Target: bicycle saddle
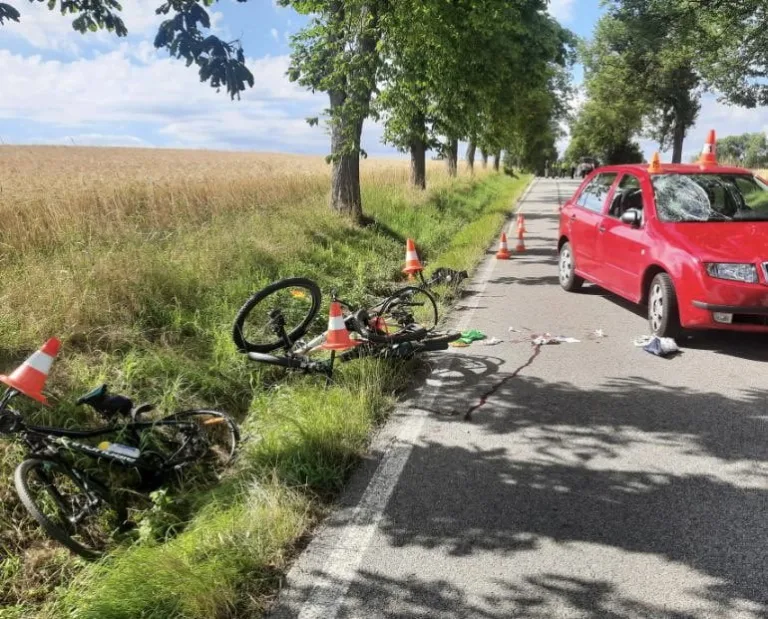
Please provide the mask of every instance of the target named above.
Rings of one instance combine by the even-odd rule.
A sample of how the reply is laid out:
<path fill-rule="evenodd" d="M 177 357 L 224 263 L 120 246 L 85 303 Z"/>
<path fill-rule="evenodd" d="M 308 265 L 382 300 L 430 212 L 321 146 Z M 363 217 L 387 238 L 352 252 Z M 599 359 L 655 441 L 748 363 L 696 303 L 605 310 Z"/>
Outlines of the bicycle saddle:
<path fill-rule="evenodd" d="M 109 420 L 117 416 L 132 416 L 133 406 L 133 401 L 124 396 L 118 395 L 110 395 L 108 392 L 108 386 L 104 384 L 83 395 L 75 402 L 79 405 L 85 404 L 90 406 L 100 414 Z"/>

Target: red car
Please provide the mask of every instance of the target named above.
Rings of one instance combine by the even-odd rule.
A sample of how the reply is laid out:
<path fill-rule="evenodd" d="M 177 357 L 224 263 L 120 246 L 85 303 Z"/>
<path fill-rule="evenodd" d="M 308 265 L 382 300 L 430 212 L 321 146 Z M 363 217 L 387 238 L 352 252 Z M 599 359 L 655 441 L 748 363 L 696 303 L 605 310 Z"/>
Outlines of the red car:
<path fill-rule="evenodd" d="M 745 331 L 768 331 L 768 183 L 746 169 L 720 166 L 714 160 L 714 141 L 705 148 L 701 163 L 686 165 L 659 164 L 656 155 L 651 165 L 621 165 L 598 168 L 587 177 L 573 197 L 560 209 L 559 248 L 559 281 L 566 291 L 576 291 L 586 279 L 637 304 L 647 304 L 651 331 L 654 335 L 673 337 L 683 329 L 723 329 Z"/>

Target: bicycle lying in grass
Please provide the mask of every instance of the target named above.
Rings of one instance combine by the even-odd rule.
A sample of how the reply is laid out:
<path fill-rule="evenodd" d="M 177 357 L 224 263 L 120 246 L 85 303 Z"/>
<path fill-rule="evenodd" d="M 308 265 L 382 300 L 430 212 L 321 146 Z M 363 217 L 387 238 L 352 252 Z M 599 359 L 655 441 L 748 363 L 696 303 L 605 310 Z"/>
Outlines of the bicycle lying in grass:
<path fill-rule="evenodd" d="M 304 278 L 287 278 L 271 284 L 252 296 L 238 311 L 233 328 L 233 340 L 239 351 L 247 353 L 249 358 L 255 361 L 311 373 L 320 373 L 330 377 L 337 357 L 333 351 L 329 359 L 313 360 L 308 355 L 323 347 L 328 332 L 323 332 L 308 340 L 304 340 L 318 314 L 322 300 L 321 291 L 314 281 Z M 422 280 L 422 286 L 406 286 L 370 307 L 360 308 L 332 296 L 345 310 L 344 325 L 349 332 L 356 335 L 361 344 L 340 354 L 338 360 L 343 362 L 365 357 L 410 359 L 418 353 L 445 350 L 451 342 L 461 337 L 458 332 L 440 332 L 436 330 L 439 320 L 438 307 L 434 294 L 427 289 L 434 284 L 461 281 L 467 274 L 444 269 L 430 280 Z M 270 354 L 282 349 L 282 355 Z"/>
<path fill-rule="evenodd" d="M 8 388 L 0 399 L 0 435 L 16 436 L 25 445 L 27 454 L 14 473 L 15 488 L 22 503 L 48 536 L 88 560 L 100 557 L 113 533 L 126 531 L 131 527 L 125 503 L 104 478 L 116 468 L 139 476 L 134 489 L 147 492 L 160 486 L 174 474 L 194 464 L 206 464 L 209 472 L 217 472 L 233 460 L 240 437 L 239 428 L 225 413 L 209 410 L 188 410 L 155 420 L 143 419 L 154 407 L 147 404 L 135 407 L 129 398 L 108 393 L 106 384 L 78 399 L 77 403 L 89 405 L 105 419 L 107 425 L 91 429 L 68 429 L 27 424 L 20 413 L 9 406 L 20 391 Z M 115 435 L 121 442 L 104 441 L 95 446 L 84 441 Z"/>

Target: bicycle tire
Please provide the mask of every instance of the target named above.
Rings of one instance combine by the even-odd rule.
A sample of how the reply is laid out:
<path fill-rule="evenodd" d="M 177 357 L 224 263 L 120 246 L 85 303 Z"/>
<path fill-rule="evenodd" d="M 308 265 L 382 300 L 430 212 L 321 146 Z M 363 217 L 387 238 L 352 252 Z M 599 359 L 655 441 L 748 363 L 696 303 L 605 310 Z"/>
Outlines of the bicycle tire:
<path fill-rule="evenodd" d="M 200 417 L 206 417 L 220 419 L 226 424 L 228 439 L 229 444 L 215 453 L 219 460 L 219 463 L 222 468 L 231 463 L 235 458 L 241 438 L 240 431 L 237 425 L 231 417 L 225 413 L 218 411 L 203 409 L 190 409 L 192 410 L 182 411 L 166 417 L 162 418 L 157 422 L 158 426 L 172 427 L 173 423 L 165 423 L 163 422 L 187 421 L 191 418 Z M 205 454 L 199 458 L 190 459 L 189 462 L 203 458 Z M 169 466 L 175 466 L 174 461 L 169 461 Z"/>
<path fill-rule="evenodd" d="M 305 335 L 311 322 L 315 319 L 320 308 L 322 296 L 320 289 L 316 283 L 308 278 L 298 278 L 282 279 L 267 286 L 250 297 L 237 312 L 232 331 L 233 340 L 238 350 L 242 352 L 256 352 L 267 353 L 272 352 L 284 346 L 284 342 L 275 336 L 275 340 L 267 343 L 249 342 L 245 334 L 245 323 L 254 308 L 268 297 L 282 290 L 291 288 L 296 289 L 304 289 L 310 293 L 311 305 L 305 317 L 287 334 L 292 343 Z"/>
<path fill-rule="evenodd" d="M 409 294 L 418 294 L 423 295 L 429 300 L 430 308 L 426 310 L 425 315 L 429 316 L 431 324 L 427 327 L 420 325 L 402 325 L 408 329 L 388 335 L 383 335 L 370 328 L 369 325 L 358 325 L 362 335 L 371 342 L 378 344 L 394 344 L 424 340 L 437 325 L 439 317 L 436 299 L 432 293 L 425 288 L 413 286 L 407 286 L 397 291 L 378 305 L 381 309 L 378 313 L 379 317 L 386 315 L 398 300 Z"/>
<path fill-rule="evenodd" d="M 75 482 L 78 488 L 83 489 L 79 479 L 74 474 L 72 468 L 58 461 L 32 458 L 22 461 L 17 467 L 14 474 L 14 481 L 17 493 L 22 503 L 28 512 L 37 522 L 47 535 L 79 556 L 91 560 L 97 559 L 103 555 L 103 549 L 90 548 L 80 543 L 53 521 L 38 507 L 29 484 L 29 475 L 34 469 L 44 466 L 57 468 Z M 118 522 L 121 526 L 127 519 L 127 511 L 123 505 L 115 502 L 98 488 L 94 486 L 91 490 L 102 502 L 115 510 Z"/>
<path fill-rule="evenodd" d="M 429 352 L 441 350 L 446 350 L 451 342 L 458 340 L 461 336 L 461 333 L 457 332 L 449 332 L 447 333 L 433 333 L 420 343 L 423 347 L 423 352 Z"/>

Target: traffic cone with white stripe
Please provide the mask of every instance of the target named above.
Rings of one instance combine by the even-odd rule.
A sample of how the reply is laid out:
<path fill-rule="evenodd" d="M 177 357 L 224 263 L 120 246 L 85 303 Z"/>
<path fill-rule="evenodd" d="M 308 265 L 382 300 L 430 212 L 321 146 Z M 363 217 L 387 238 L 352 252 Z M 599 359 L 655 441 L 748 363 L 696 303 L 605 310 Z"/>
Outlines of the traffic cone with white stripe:
<path fill-rule="evenodd" d="M 524 240 L 524 235 L 526 231 L 525 226 L 525 222 L 524 217 L 521 212 L 518 215 L 517 228 L 517 232 L 518 240 L 517 245 L 515 249 L 516 252 L 521 253 L 526 251 Z"/>
<path fill-rule="evenodd" d="M 328 329 L 325 342 L 321 347 L 322 349 L 336 351 L 346 350 L 355 347 L 362 342 L 351 339 L 350 335 L 346 327 L 342 313 L 340 302 L 333 301 L 330 306 Z"/>
<path fill-rule="evenodd" d="M 698 162 L 702 166 L 717 166 L 716 151 L 716 135 L 714 130 L 710 130 Z"/>
<path fill-rule="evenodd" d="M 53 362 L 60 348 L 60 341 L 55 338 L 51 338 L 36 352 L 31 356 L 9 376 L 0 375 L 0 381 L 19 392 L 48 406 L 47 398 L 41 393 L 44 387 Z"/>
<path fill-rule="evenodd" d="M 411 276 L 424 270 L 418 255 L 413 240 L 409 238 L 406 244 L 406 253 L 405 266 L 402 272 Z"/>
<path fill-rule="evenodd" d="M 507 241 L 507 237 L 505 232 L 502 232 L 501 235 L 499 249 L 496 255 L 496 259 L 506 260 L 511 259 L 512 255 L 508 248 Z"/>

